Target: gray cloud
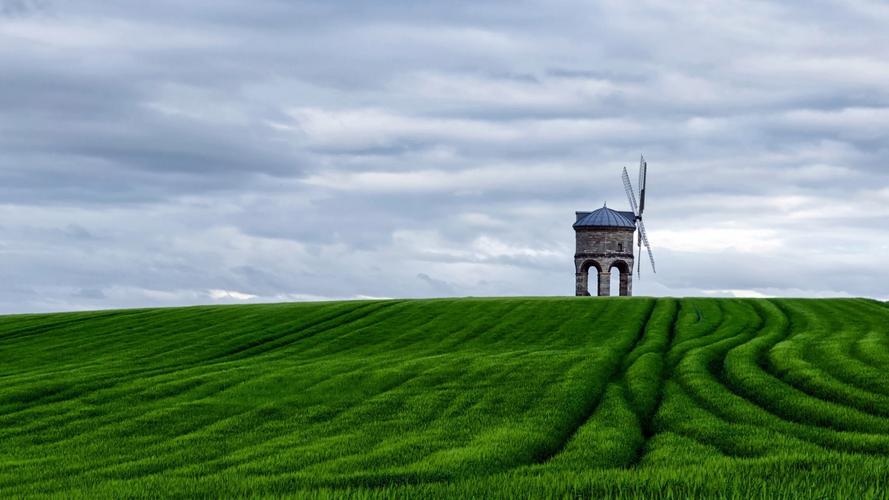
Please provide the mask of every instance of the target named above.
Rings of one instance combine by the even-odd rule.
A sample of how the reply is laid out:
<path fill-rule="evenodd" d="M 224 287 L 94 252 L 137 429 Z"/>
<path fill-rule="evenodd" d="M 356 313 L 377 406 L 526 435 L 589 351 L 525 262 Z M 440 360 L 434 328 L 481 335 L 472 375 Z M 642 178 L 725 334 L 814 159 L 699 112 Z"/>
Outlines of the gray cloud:
<path fill-rule="evenodd" d="M 493 2 L 305 2 L 253 1 L 66 2 L 8 0 L 0 2 L 0 277 L 10 285 L 0 291 L 0 312 L 151 305 L 334 298 L 451 295 L 544 295 L 573 293 L 573 210 L 626 206 L 618 174 L 645 152 L 651 167 L 647 223 L 659 262 L 659 275 L 645 275 L 635 291 L 648 294 L 866 296 L 885 298 L 889 269 L 879 258 L 889 250 L 889 172 L 884 165 L 889 114 L 889 8 L 876 1 L 760 2 Z"/>

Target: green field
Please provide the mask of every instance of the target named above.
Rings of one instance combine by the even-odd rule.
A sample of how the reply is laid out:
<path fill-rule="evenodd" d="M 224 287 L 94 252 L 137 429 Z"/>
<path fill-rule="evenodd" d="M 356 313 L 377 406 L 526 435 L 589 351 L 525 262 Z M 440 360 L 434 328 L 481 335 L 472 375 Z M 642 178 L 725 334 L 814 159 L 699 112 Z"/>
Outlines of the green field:
<path fill-rule="evenodd" d="M 889 498 L 889 306 L 870 300 L 800 300 L 514 298 L 342 302 L 151 309 L 0 317 L 0 497 L 252 496 L 587 497 Z"/>

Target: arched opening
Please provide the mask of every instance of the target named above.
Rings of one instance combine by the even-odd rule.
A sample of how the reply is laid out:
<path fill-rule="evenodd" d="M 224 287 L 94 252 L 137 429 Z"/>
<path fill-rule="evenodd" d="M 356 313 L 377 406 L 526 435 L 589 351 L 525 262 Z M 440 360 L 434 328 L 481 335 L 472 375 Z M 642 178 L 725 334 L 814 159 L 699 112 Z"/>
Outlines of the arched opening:
<path fill-rule="evenodd" d="M 614 295 L 627 296 L 631 295 L 631 268 L 625 261 L 619 260 L 612 263 L 610 269 L 612 285 L 611 289 L 614 290 Z"/>
<path fill-rule="evenodd" d="M 586 260 L 581 264 L 577 273 L 577 286 L 576 295 L 581 296 L 587 296 L 591 295 L 590 290 L 590 285 L 594 286 L 595 295 L 598 295 L 601 288 L 600 278 L 602 271 L 602 267 L 596 260 Z"/>
<path fill-rule="evenodd" d="M 620 295 L 620 284 L 621 274 L 619 270 L 613 266 L 610 270 L 610 296 Z"/>

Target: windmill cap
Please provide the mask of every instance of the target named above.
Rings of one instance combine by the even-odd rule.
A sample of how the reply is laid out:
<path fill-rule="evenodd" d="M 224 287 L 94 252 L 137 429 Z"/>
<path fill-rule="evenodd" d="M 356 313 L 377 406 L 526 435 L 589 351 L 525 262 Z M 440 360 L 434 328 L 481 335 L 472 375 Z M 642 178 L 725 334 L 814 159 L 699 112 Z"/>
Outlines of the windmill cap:
<path fill-rule="evenodd" d="M 583 227 L 599 227 L 620 228 L 635 229 L 635 215 L 631 212 L 620 212 L 604 207 L 592 212 L 576 212 L 577 220 L 573 226 L 574 228 Z"/>

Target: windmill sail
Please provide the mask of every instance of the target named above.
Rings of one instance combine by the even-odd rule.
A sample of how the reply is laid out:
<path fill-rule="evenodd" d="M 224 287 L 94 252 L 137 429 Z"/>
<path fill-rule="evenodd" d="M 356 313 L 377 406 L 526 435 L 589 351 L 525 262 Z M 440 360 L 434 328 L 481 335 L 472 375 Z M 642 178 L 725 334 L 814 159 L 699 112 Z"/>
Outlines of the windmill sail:
<path fill-rule="evenodd" d="M 652 267 L 653 272 L 656 274 L 655 262 L 653 256 L 642 219 L 642 213 L 644 212 L 647 180 L 647 163 L 644 158 L 644 156 L 640 156 L 639 179 L 639 203 L 637 204 L 636 195 L 629 177 L 626 167 L 623 168 L 622 175 L 622 179 L 629 203 L 635 216 L 635 223 L 639 234 L 638 241 L 638 261 L 637 272 L 641 278 L 641 264 L 642 246 L 645 245 Z"/>
<path fill-rule="evenodd" d="M 656 273 L 656 268 L 655 263 L 650 245 L 648 240 L 647 235 L 643 221 L 640 219 L 638 222 L 638 226 L 640 233 L 640 238 L 646 247 L 651 264 L 653 273 L 657 274 Z M 641 254 L 639 257 L 641 262 Z"/>
<path fill-rule="evenodd" d="M 647 179 L 647 163 L 642 156 L 640 160 L 639 183 L 639 188 L 640 192 L 639 201 L 639 215 L 641 216 L 644 211 L 645 205 L 645 199 Z"/>
<path fill-rule="evenodd" d="M 633 189 L 626 167 L 624 167 L 623 170 L 622 177 L 626 193 L 632 210 L 634 214 L 637 218 L 640 216 L 639 207 L 638 207 Z"/>

